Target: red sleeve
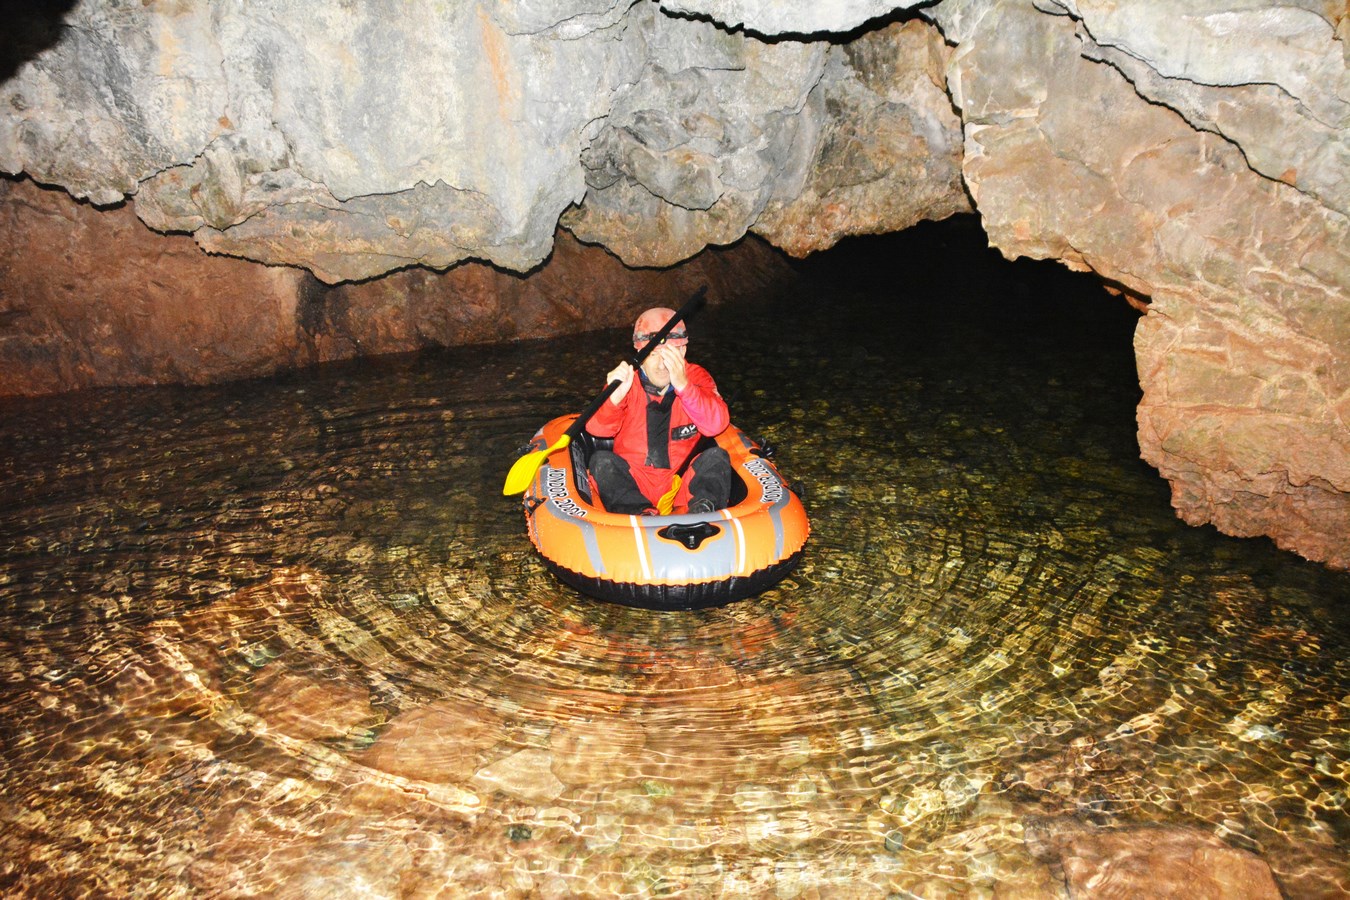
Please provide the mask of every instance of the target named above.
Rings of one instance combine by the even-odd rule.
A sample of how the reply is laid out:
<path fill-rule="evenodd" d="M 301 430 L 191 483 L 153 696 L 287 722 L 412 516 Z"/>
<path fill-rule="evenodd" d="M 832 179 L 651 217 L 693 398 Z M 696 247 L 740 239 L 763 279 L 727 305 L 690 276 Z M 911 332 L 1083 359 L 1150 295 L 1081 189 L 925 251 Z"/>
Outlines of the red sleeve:
<path fill-rule="evenodd" d="M 687 367 L 688 382 L 682 391 L 677 392 L 680 400 L 694 425 L 705 435 L 715 437 L 729 426 L 729 411 L 727 405 L 718 392 L 715 382 L 705 368 L 690 363 Z"/>
<path fill-rule="evenodd" d="M 624 416 L 623 404 L 631 398 L 626 394 L 623 401 L 617 405 L 609 397 L 585 424 L 585 430 L 598 437 L 614 437 L 620 429 Z M 641 392 L 642 388 L 636 376 L 628 394 L 635 390 Z"/>

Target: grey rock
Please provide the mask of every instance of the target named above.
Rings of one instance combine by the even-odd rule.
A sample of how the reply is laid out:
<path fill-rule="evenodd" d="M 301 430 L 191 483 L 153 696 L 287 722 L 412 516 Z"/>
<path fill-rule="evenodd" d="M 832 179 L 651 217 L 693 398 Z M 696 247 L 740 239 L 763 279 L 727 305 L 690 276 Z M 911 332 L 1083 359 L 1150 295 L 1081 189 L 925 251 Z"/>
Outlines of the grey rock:
<path fill-rule="evenodd" d="M 580 158 L 588 173 L 585 203 L 562 218 L 565 226 L 584 241 L 604 244 L 633 266 L 669 265 L 689 257 L 710 244 L 728 244 L 744 236 L 783 179 L 801 178 L 788 164 L 798 162 L 792 150 L 804 121 L 799 114 L 823 69 L 827 49 L 823 44 L 786 41 L 769 44 L 730 35 L 707 23 L 669 19 L 647 11 L 648 61 L 637 81 L 615 96 L 612 111 Z"/>
<path fill-rule="evenodd" d="M 961 176 L 962 141 L 961 124 L 943 87 L 949 52 L 937 31 L 919 20 L 870 32 L 843 46 L 831 47 L 822 76 L 803 109 L 792 157 L 776 184 L 777 192 L 751 229 L 794 256 L 803 256 L 830 247 L 845 235 L 894 232 L 926 219 L 936 219 L 971 210 Z"/>
<path fill-rule="evenodd" d="M 624 45 L 640 37 L 614 23 L 626 7 L 594 4 L 516 9 L 505 29 L 492 14 L 507 7 L 457 4 L 292 4 L 260 0 L 228 11 L 201 9 L 178 13 L 158 7 L 121 8 L 85 1 L 72 12 L 66 38 L 22 67 L 6 87 L 12 112 L 0 119 L 0 165 L 106 205 L 144 191 L 144 220 L 158 230 L 195 232 L 205 247 L 267 262 L 304 265 L 326 280 L 360 279 L 415 262 L 443 268 L 469 256 L 524 271 L 546 258 L 559 214 L 584 193 L 578 158 L 588 124 L 606 113 L 611 86 L 632 80 L 636 62 Z M 436 238 L 427 234 L 418 221 L 440 230 Z"/>
<path fill-rule="evenodd" d="M 1350 67 L 1335 37 L 1335 25 L 1321 3 L 1257 5 L 1227 0 L 1188 4 L 1184 15 L 1173 15 L 1171 5 L 1154 1 L 1124 5 L 1093 0 L 1063 3 L 1063 8 L 1080 21 L 1085 57 L 1105 61 L 1120 70 L 1144 97 L 1177 111 L 1195 128 L 1220 134 L 1239 146 L 1250 165 L 1267 177 L 1288 182 L 1342 214 L 1350 212 Z"/>

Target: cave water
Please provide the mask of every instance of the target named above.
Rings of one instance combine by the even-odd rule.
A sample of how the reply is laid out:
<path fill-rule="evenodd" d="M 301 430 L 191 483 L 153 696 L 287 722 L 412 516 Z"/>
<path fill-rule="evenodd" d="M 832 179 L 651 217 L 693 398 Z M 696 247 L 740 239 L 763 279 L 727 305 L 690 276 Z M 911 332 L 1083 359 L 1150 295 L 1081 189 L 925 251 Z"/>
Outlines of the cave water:
<path fill-rule="evenodd" d="M 518 502 L 499 491 L 514 454 L 543 421 L 584 404 L 625 349 L 621 332 L 381 358 L 218 387 L 111 390 L 0 402 L 0 768 L 0 889 L 10 896 L 534 897 L 599 896 L 1063 896 L 1091 880 L 1131 894 L 1146 885 L 1240 885 L 1238 896 L 1332 896 L 1350 891 L 1349 578 L 1274 548 L 1178 522 L 1164 481 L 1138 457 L 1131 331 L 1137 314 L 1095 282 L 1051 264 L 1003 260 L 966 221 L 848 242 L 799 265 L 800 286 L 757 303 L 710 307 L 693 325 L 689 357 L 710 368 L 741 427 L 776 444 L 780 469 L 803 486 L 814 530 L 800 568 L 770 591 L 719 610 L 670 614 L 606 605 L 558 584 L 529 546 Z"/>

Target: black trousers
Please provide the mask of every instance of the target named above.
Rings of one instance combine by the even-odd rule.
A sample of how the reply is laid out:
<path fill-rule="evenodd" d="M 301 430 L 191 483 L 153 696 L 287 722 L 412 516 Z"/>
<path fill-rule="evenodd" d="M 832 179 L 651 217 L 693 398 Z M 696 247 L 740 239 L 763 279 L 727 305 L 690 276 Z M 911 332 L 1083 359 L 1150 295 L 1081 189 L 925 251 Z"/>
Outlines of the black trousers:
<path fill-rule="evenodd" d="M 608 511 L 624 514 L 640 514 L 655 507 L 656 500 L 645 496 L 639 489 L 626 460 L 611 451 L 598 449 L 589 459 L 589 469 L 595 480 L 601 505 Z M 693 473 L 689 480 L 690 504 L 703 498 L 711 501 L 714 509 L 725 508 L 729 503 L 732 472 L 729 454 L 723 448 L 714 446 L 697 455 L 690 463 L 689 471 Z"/>

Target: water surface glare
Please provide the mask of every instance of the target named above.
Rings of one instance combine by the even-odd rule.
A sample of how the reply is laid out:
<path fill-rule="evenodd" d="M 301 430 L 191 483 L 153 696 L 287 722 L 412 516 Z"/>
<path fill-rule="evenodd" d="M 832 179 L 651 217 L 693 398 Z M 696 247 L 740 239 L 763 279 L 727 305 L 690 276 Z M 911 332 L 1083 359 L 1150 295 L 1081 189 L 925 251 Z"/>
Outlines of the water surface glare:
<path fill-rule="evenodd" d="M 547 418 L 582 406 L 622 350 L 622 334 L 411 356 L 217 388 L 137 390 L 3 402 L 0 465 L 0 888 L 7 896 L 280 897 L 710 897 L 1067 896 L 1064 860 L 1075 835 L 1158 826 L 1186 829 L 1263 858 L 1288 896 L 1333 896 L 1350 891 L 1348 577 L 1254 542 L 1178 523 L 1164 482 L 1137 457 L 1130 313 L 1060 270 L 1004 264 L 956 228 L 925 233 L 963 263 L 926 258 L 904 276 L 860 273 L 861 255 L 803 268 L 814 290 L 760 307 L 710 310 L 694 327 L 689 356 L 711 368 L 742 427 L 779 445 L 778 466 L 805 487 L 814 533 L 801 568 L 769 593 L 719 610 L 666 615 L 605 605 L 557 584 L 530 549 L 517 501 L 499 496 L 513 454 Z M 889 256 L 917 251 L 900 239 Z"/>

